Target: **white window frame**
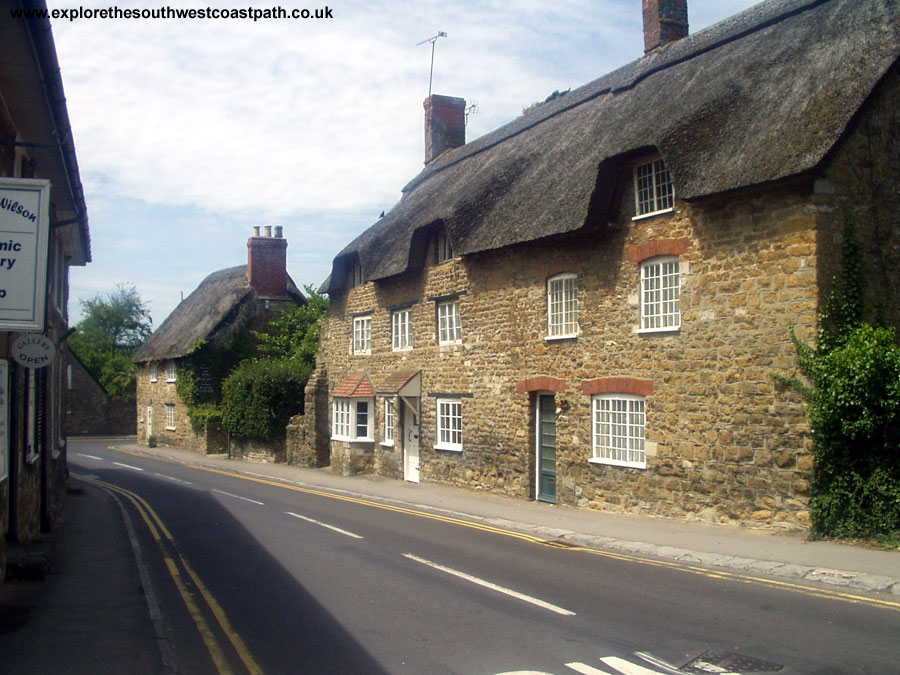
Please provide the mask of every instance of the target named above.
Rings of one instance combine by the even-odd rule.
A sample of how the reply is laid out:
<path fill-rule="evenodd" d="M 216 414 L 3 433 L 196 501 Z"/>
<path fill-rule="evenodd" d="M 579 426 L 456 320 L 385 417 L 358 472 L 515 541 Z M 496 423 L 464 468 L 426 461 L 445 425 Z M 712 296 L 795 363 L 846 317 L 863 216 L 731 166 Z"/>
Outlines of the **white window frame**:
<path fill-rule="evenodd" d="M 646 402 L 644 396 L 616 393 L 592 395 L 591 420 L 592 456 L 589 461 L 594 463 L 642 469 L 646 469 Z"/>
<path fill-rule="evenodd" d="M 680 296 L 681 283 L 679 258 L 675 256 L 657 256 L 644 261 L 640 265 L 640 332 L 645 333 L 681 330 Z"/>
<path fill-rule="evenodd" d="M 400 351 L 412 349 L 413 345 L 413 337 L 411 320 L 412 316 L 411 308 L 392 311 L 392 351 Z"/>
<path fill-rule="evenodd" d="M 437 398 L 436 403 L 436 437 L 435 449 L 458 452 L 463 452 L 463 431 L 462 398 Z"/>
<path fill-rule="evenodd" d="M 169 360 L 166 365 L 166 380 L 168 383 L 172 383 L 176 381 L 176 362 L 173 360 Z"/>
<path fill-rule="evenodd" d="M 371 354 L 371 315 L 366 316 L 353 317 L 353 355 L 366 355 Z"/>
<path fill-rule="evenodd" d="M 547 339 L 560 339 L 576 337 L 579 333 L 578 314 L 578 291 L 577 274 L 561 274 L 547 279 Z"/>
<path fill-rule="evenodd" d="M 437 262 L 440 264 L 452 260 L 454 256 L 451 243 L 449 237 L 445 231 L 438 232 L 436 243 L 437 255 Z"/>
<path fill-rule="evenodd" d="M 360 262 L 356 262 L 353 264 L 352 275 L 352 287 L 358 287 L 364 285 L 365 281 L 362 266 Z"/>
<path fill-rule="evenodd" d="M 341 398 L 333 398 L 333 417 L 332 434 L 335 439 L 349 439 L 351 436 L 352 422 L 352 410 L 351 399 Z"/>
<path fill-rule="evenodd" d="M 395 400 L 392 398 L 385 398 L 384 405 L 384 427 L 382 445 L 389 446 L 394 446 L 395 442 L 394 438 L 396 425 L 396 413 Z"/>
<path fill-rule="evenodd" d="M 437 303 L 437 315 L 438 343 L 442 345 L 457 344 L 462 342 L 462 332 L 460 306 L 459 298 L 450 300 Z"/>
<path fill-rule="evenodd" d="M 635 165 L 633 174 L 634 178 L 635 213 L 634 220 L 672 211 L 674 207 L 675 199 L 674 185 L 664 161 L 660 157 L 652 160 Z"/>
<path fill-rule="evenodd" d="M 153 435 L 153 405 L 148 403 L 147 408 L 147 433 L 148 437 Z"/>
<path fill-rule="evenodd" d="M 166 430 L 172 431 L 176 430 L 175 405 L 173 404 L 165 404 L 166 418 L 165 422 L 165 426 Z"/>
<path fill-rule="evenodd" d="M 350 398 L 334 397 L 333 402 L 332 436 L 333 440 L 368 442 L 373 441 L 374 398 Z M 359 423 L 364 420 L 363 436 L 359 432 Z M 361 404 L 365 406 L 365 411 L 361 411 Z"/>
<path fill-rule="evenodd" d="M 158 380 L 158 365 L 155 361 L 150 364 L 150 382 L 155 384 Z"/>

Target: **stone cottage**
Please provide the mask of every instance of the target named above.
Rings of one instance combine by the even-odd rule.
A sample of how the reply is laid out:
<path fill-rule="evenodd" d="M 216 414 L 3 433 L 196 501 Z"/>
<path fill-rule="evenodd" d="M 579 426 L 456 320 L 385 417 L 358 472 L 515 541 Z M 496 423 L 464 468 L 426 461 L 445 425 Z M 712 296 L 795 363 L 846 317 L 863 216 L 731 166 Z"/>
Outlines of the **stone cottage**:
<path fill-rule="evenodd" d="M 900 188 L 900 3 L 888 0 L 771 0 L 690 36 L 684 0 L 644 0 L 645 57 L 544 105 L 471 143 L 464 144 L 464 100 L 435 94 L 425 101 L 425 169 L 407 185 L 397 206 L 338 253 L 323 289 L 332 299 L 316 372 L 308 385 L 303 454 L 326 448 L 335 472 L 372 472 L 410 481 L 433 481 L 583 507 L 780 527 L 807 526 L 811 451 L 801 399 L 777 385 L 771 375 L 796 367 L 791 327 L 802 340 L 813 340 L 818 312 L 840 263 L 840 243 L 845 221 L 853 217 L 866 250 L 869 308 L 896 324 L 900 318 L 898 192 Z"/>
<path fill-rule="evenodd" d="M 198 401 L 218 390 L 221 381 L 241 358 L 252 355 L 253 341 L 251 331 L 263 330 L 271 318 L 287 307 L 306 304 L 306 299 L 286 272 L 287 241 L 280 226 L 265 226 L 262 230 L 257 226 L 248 241 L 248 264 L 216 271 L 204 279 L 195 291 L 182 301 L 139 349 L 132 360 L 138 364 L 137 381 L 137 437 L 140 442 L 183 447 L 202 452 L 223 452 L 226 448 L 226 438 L 218 426 L 210 424 L 195 432 L 188 415 L 188 406 L 182 395 L 188 390 Z"/>

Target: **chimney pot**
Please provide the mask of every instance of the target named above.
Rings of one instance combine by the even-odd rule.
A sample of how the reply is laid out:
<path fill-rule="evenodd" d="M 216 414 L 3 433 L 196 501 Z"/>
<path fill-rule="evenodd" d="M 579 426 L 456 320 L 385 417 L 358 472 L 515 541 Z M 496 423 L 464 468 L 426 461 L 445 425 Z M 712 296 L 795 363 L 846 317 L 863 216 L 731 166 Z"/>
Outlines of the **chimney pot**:
<path fill-rule="evenodd" d="M 465 116 L 466 100 L 461 98 L 438 95 L 433 95 L 424 100 L 425 116 L 425 164 L 429 163 L 447 150 L 461 146 L 465 144 Z"/>
<path fill-rule="evenodd" d="M 272 235 L 272 226 L 270 225 L 264 225 L 263 228 L 264 237 L 270 238 Z"/>
<path fill-rule="evenodd" d="M 259 237 L 260 235 L 260 226 L 256 225 L 258 226 L 253 226 L 253 236 L 255 237 Z"/>
<path fill-rule="evenodd" d="M 687 0 L 642 0 L 645 54 L 674 41 L 680 40 L 688 35 L 688 19 Z"/>
<path fill-rule="evenodd" d="M 279 239 L 283 237 L 283 226 L 274 226 L 274 234 L 275 238 L 279 238 Z"/>

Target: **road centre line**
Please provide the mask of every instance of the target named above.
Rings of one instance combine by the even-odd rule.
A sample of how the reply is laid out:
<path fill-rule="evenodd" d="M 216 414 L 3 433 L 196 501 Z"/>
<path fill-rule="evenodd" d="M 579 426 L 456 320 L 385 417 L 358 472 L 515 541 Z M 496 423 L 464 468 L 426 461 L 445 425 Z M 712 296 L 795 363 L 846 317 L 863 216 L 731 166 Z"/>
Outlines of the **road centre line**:
<path fill-rule="evenodd" d="M 144 469 L 142 468 L 131 465 L 118 462 L 113 462 L 114 465 L 133 470 L 140 472 L 144 472 Z"/>
<path fill-rule="evenodd" d="M 73 453 L 77 456 L 78 456 L 99 461 L 103 461 L 103 458 L 96 456 L 88 454 L 82 453 Z"/>
<path fill-rule="evenodd" d="M 403 557 L 470 582 L 548 610 L 564 616 L 575 616 L 575 612 L 560 607 L 531 596 L 506 588 L 468 574 L 419 557 L 412 554 L 406 553 Z"/>
<path fill-rule="evenodd" d="M 286 511 L 284 513 L 298 519 L 323 527 L 352 538 L 359 539 L 364 539 L 364 537 L 340 528 L 293 512 Z"/>
<path fill-rule="evenodd" d="M 690 565 L 683 562 L 652 559 L 630 554 L 579 546 L 563 549 L 570 552 L 581 552 L 596 556 L 676 570 L 709 578 L 771 587 L 803 594 L 808 596 L 878 607 L 900 612 L 900 601 L 869 597 L 846 592 L 815 588 L 791 582 Z M 389 504 L 308 487 L 293 482 L 254 475 L 244 472 L 228 471 L 198 464 L 184 463 L 186 467 L 206 472 L 228 476 L 294 491 L 357 504 L 367 507 L 396 512 L 519 539 L 532 543 L 546 545 L 550 543 L 545 538 L 475 522 L 415 509 L 396 506 Z M 125 449 L 119 446 L 108 446 L 113 450 L 134 456 L 147 458 L 147 454 Z M 172 461 L 162 457 L 155 457 L 160 461 Z"/>
<path fill-rule="evenodd" d="M 192 485 L 193 483 L 179 479 L 160 473 L 156 473 L 153 475 L 164 478 L 171 481 L 186 485 Z"/>
<path fill-rule="evenodd" d="M 234 498 L 249 502 L 258 505 L 265 505 L 264 502 L 259 501 L 248 498 L 238 495 L 221 490 L 217 489 L 212 489 L 212 493 L 213 492 L 225 495 Z"/>

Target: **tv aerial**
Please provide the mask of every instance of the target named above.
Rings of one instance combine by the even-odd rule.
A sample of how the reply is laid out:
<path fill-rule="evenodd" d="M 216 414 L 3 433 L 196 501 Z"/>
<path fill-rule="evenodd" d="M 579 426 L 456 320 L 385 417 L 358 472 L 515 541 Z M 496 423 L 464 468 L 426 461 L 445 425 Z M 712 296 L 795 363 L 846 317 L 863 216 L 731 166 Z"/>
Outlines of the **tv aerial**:
<path fill-rule="evenodd" d="M 430 98 L 432 91 L 432 82 L 435 44 L 440 37 L 447 37 L 447 33 L 443 31 L 439 31 L 436 35 L 420 42 L 415 45 L 418 46 L 430 42 L 432 47 L 431 54 L 431 64 L 429 76 L 429 84 L 428 95 Z"/>

